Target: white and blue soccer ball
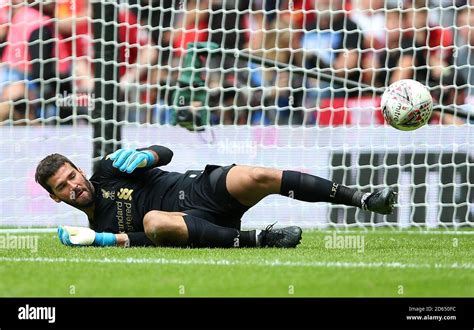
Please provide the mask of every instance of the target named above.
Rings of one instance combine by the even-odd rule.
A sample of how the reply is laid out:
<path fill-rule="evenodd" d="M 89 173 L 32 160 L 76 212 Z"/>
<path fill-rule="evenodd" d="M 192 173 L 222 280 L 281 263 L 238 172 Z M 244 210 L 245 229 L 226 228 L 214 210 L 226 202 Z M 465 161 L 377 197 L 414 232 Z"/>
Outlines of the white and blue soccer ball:
<path fill-rule="evenodd" d="M 417 81 L 409 79 L 404 79 L 392 83 L 383 93 L 381 101 L 381 108 L 386 122 L 396 129 L 404 131 L 409 131 L 417 129 L 426 124 L 431 117 L 433 109 L 433 102 L 432 97 L 427 87 Z"/>

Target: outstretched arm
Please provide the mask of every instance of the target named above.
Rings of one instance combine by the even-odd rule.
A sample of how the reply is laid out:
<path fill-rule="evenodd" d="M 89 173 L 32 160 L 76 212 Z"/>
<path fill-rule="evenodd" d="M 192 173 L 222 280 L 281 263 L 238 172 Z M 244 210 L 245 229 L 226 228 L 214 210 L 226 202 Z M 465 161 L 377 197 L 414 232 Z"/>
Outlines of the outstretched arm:
<path fill-rule="evenodd" d="M 138 168 L 152 168 L 167 165 L 171 160 L 173 156 L 173 152 L 165 146 L 154 145 L 147 148 L 133 149 L 120 149 L 109 155 L 105 158 L 108 159 L 113 160 L 113 166 L 123 172 L 131 173 Z"/>
<path fill-rule="evenodd" d="M 111 233 L 98 233 L 89 228 L 83 227 L 61 226 L 58 229 L 58 236 L 61 243 L 68 246 L 89 246 L 104 247 L 108 246 L 129 247 L 137 247 L 156 246 L 151 240 L 150 241 L 144 232 L 136 232 L 115 234 Z"/>
<path fill-rule="evenodd" d="M 152 153 L 154 157 L 154 165 L 150 167 L 164 166 L 170 163 L 172 159 L 173 155 L 173 152 L 168 148 L 163 146 L 157 145 L 153 145 L 149 147 L 137 149 L 137 151 L 148 151 Z"/>

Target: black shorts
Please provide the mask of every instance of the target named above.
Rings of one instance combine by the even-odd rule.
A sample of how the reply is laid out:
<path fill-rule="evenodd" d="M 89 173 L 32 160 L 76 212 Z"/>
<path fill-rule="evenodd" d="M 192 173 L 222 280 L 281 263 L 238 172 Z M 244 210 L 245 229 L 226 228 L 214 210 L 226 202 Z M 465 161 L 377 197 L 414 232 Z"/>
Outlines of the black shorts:
<path fill-rule="evenodd" d="M 240 229 L 242 216 L 250 207 L 243 205 L 228 192 L 226 185 L 226 178 L 229 171 L 235 164 L 229 166 L 207 165 L 203 171 L 189 171 L 184 174 L 193 179 L 191 183 L 187 186 L 179 203 L 179 211 L 202 218 L 217 225 L 231 228 Z"/>

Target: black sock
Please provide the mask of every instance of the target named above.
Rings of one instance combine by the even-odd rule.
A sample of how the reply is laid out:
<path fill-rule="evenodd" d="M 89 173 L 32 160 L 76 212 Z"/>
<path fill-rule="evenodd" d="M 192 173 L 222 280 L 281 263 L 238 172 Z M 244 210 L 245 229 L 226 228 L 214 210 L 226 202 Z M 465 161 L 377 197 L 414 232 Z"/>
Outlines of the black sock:
<path fill-rule="evenodd" d="M 364 193 L 352 188 L 338 184 L 322 178 L 308 174 L 295 171 L 283 171 L 280 193 L 281 195 L 303 201 L 312 202 L 327 202 L 335 204 L 341 204 L 360 207 L 361 205 L 361 199 Z"/>
<path fill-rule="evenodd" d="M 185 215 L 183 218 L 187 227 L 189 236 L 188 245 L 194 247 L 226 248 L 235 247 L 256 247 L 256 231 L 242 231 L 235 229 L 216 225 L 202 218 L 191 215 Z"/>

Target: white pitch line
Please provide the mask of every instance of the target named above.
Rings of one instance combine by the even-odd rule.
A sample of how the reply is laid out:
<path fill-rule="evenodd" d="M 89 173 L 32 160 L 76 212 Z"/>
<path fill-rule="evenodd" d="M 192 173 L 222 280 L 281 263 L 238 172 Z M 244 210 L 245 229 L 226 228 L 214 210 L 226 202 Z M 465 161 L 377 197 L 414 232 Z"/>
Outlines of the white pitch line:
<path fill-rule="evenodd" d="M 254 266 L 287 267 L 302 267 L 325 268 L 389 268 L 404 269 L 408 268 L 415 269 L 474 269 L 474 263 L 462 263 L 442 264 L 438 263 L 432 264 L 418 264 L 398 262 L 358 262 L 320 261 L 302 262 L 282 261 L 278 260 L 252 261 L 230 260 L 222 259 L 186 259 L 188 260 L 158 258 L 154 259 L 148 258 L 139 259 L 133 258 L 104 258 L 100 259 L 88 258 L 42 258 L 44 257 L 28 258 L 0 257 L 0 262 L 21 262 L 54 263 L 91 263 L 114 264 L 147 264 L 170 265 L 201 265 L 224 266 Z"/>
<path fill-rule="evenodd" d="M 327 233 L 331 233 L 335 232 L 339 234 L 403 234 L 442 235 L 474 235 L 474 230 L 455 230 L 451 229 L 443 230 L 425 230 L 427 229 L 419 230 L 371 230 L 371 229 L 356 231 L 358 230 L 352 230 L 338 229 L 330 230 L 326 229 L 322 230 L 318 229 L 312 229 L 310 228 L 305 230 L 306 232 Z M 13 234 L 17 233 L 19 234 L 26 233 L 56 233 L 58 228 L 19 228 L 1 229 L 0 227 L 0 234 L 6 234 L 8 233 Z"/>
<path fill-rule="evenodd" d="M 331 233 L 335 232 L 339 234 L 410 234 L 431 235 L 429 234 L 438 235 L 474 235 L 474 230 L 462 230 L 464 231 L 448 230 L 443 231 L 441 230 L 372 230 L 363 230 L 359 231 L 355 230 L 346 230 L 342 229 L 338 230 L 311 230 L 310 228 L 309 232 Z"/>

